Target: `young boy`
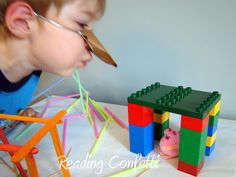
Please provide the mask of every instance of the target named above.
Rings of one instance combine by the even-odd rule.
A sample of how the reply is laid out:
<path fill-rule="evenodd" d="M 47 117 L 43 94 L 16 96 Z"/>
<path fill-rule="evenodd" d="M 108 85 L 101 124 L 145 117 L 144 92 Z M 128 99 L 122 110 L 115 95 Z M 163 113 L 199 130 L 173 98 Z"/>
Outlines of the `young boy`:
<path fill-rule="evenodd" d="M 91 59 L 93 53 L 107 63 L 116 66 L 115 62 L 95 36 L 91 31 L 93 22 L 98 19 L 103 15 L 105 7 L 105 0 L 16 0 L 1 0 L 0 3 L 0 111 L 9 114 L 16 114 L 18 110 L 26 107 L 29 103 L 36 87 L 41 71 L 45 71 L 64 76 L 70 76 L 76 68 L 83 68 Z M 32 110 L 28 109 L 23 115 L 35 116 L 36 115 Z"/>

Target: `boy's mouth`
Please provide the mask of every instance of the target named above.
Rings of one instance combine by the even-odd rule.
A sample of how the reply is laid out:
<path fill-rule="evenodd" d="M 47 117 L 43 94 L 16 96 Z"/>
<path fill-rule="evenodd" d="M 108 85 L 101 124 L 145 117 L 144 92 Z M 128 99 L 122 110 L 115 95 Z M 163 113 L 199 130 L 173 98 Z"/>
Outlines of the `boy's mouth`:
<path fill-rule="evenodd" d="M 88 61 L 83 61 L 81 62 L 83 66 L 84 68 L 86 66 Z"/>

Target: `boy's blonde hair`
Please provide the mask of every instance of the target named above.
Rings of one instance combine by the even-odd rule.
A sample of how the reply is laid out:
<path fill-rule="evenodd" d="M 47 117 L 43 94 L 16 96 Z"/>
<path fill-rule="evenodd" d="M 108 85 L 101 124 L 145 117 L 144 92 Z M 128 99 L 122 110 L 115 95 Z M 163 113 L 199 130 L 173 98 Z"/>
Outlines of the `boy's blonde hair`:
<path fill-rule="evenodd" d="M 44 16 L 51 4 L 54 4 L 58 9 L 59 11 L 63 4 L 64 4 L 67 2 L 74 1 L 72 0 L 0 0 L 0 40 L 2 37 L 5 38 L 9 35 L 5 27 L 5 21 L 4 19 L 5 13 L 8 7 L 12 2 L 19 1 L 23 1 L 28 3 L 29 4 L 30 4 L 34 11 Z M 97 18 L 98 18 L 103 15 L 105 8 L 106 0 L 97 0 Z"/>

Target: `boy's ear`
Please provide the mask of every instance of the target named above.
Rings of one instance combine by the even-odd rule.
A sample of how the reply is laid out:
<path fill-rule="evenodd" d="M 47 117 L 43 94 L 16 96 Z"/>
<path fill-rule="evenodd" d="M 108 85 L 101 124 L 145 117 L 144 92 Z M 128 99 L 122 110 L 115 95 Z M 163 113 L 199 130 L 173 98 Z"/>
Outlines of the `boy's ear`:
<path fill-rule="evenodd" d="M 28 35 L 31 31 L 29 26 L 28 21 L 34 17 L 33 12 L 33 11 L 30 5 L 24 2 L 20 1 L 16 1 L 16 2 L 11 3 L 7 9 L 5 15 L 5 19 L 6 25 L 9 31 L 15 36 L 20 38 L 24 38 L 28 36 Z"/>

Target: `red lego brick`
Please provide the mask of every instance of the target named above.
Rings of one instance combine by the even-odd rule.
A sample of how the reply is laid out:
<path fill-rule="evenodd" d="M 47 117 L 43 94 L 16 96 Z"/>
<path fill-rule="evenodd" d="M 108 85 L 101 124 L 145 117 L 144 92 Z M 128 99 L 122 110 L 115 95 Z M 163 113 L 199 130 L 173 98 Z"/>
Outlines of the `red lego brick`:
<path fill-rule="evenodd" d="M 150 108 L 143 106 L 137 105 L 132 103 L 128 103 L 128 108 L 129 124 L 130 124 L 142 127 L 144 127 L 148 125 L 152 122 L 153 122 L 153 116 L 154 112 L 152 108 Z"/>
<path fill-rule="evenodd" d="M 191 164 L 186 163 L 179 160 L 178 163 L 178 170 L 189 174 L 195 176 L 197 176 L 202 168 L 204 164 L 204 158 L 201 163 L 200 162 L 199 166 L 195 166 Z"/>
<path fill-rule="evenodd" d="M 196 131 L 198 132 L 202 132 L 205 128 L 207 125 L 208 127 L 209 115 L 208 115 L 203 119 L 202 120 L 197 118 L 190 117 L 182 115 L 181 118 L 181 128 L 183 128 Z"/>

